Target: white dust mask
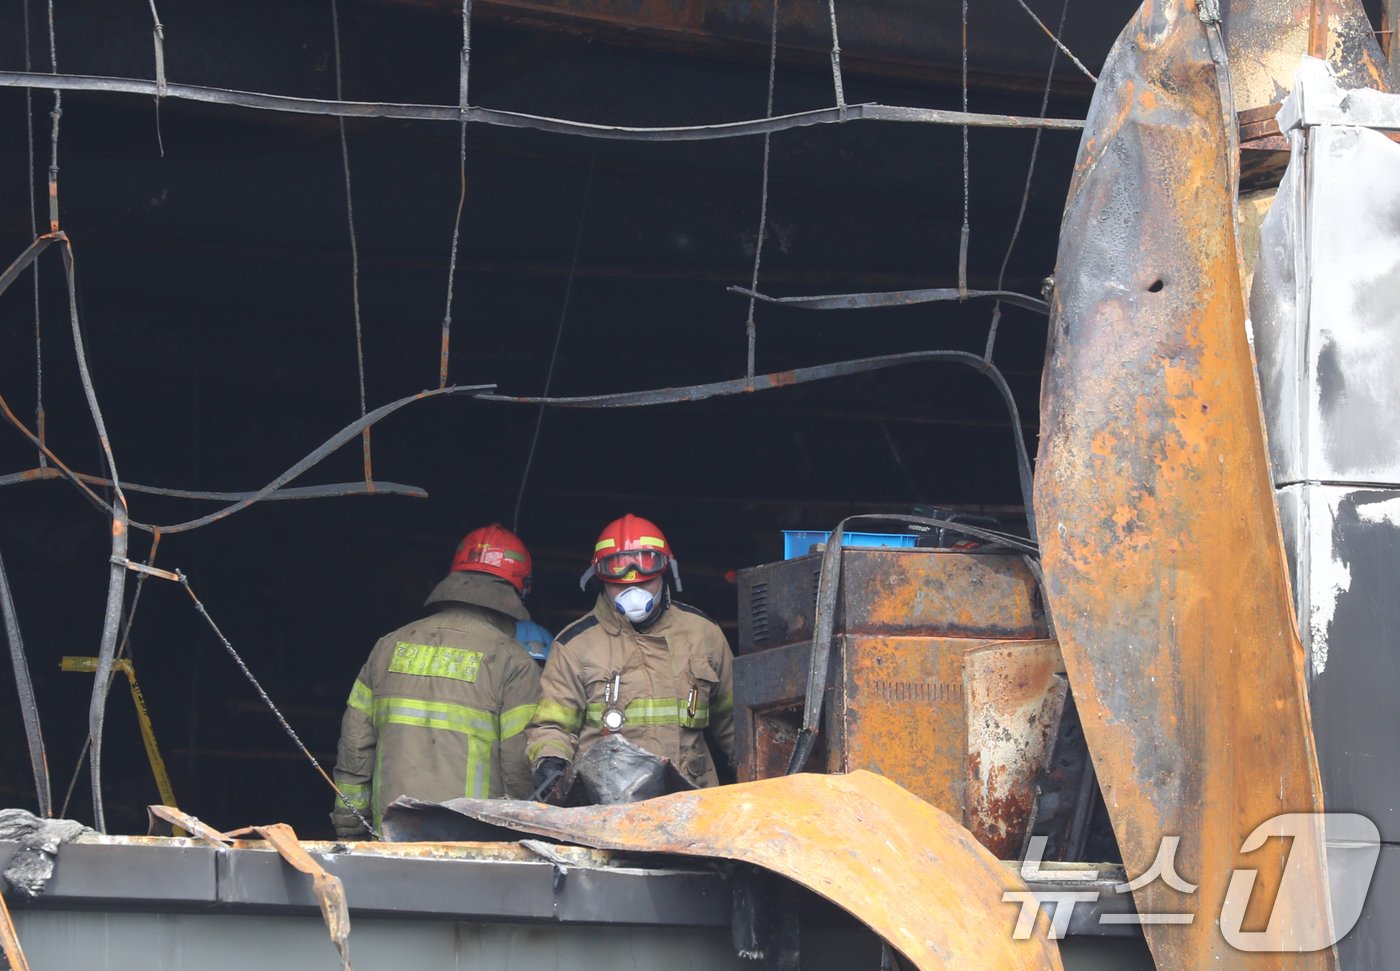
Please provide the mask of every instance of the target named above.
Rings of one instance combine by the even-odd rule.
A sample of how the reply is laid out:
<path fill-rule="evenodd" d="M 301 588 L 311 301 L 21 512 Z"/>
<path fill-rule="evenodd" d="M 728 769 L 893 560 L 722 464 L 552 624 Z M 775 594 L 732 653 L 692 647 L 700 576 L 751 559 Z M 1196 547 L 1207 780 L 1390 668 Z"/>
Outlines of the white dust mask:
<path fill-rule="evenodd" d="M 645 620 L 652 613 L 655 603 L 655 596 L 639 586 L 630 586 L 622 592 L 613 598 L 617 609 L 627 617 L 629 621 L 635 623 Z"/>

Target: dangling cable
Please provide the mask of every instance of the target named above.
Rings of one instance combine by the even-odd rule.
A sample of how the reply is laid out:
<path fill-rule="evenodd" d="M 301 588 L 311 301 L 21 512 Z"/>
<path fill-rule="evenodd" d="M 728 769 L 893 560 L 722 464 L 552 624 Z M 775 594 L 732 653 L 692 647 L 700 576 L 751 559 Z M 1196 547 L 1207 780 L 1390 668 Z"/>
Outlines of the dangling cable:
<path fill-rule="evenodd" d="M 36 798 L 40 815 L 50 819 L 53 815 L 52 797 L 46 752 L 37 703 L 16 613 L 2 559 L 0 559 L 0 611 L 8 641 L 35 786 Z"/>
<path fill-rule="evenodd" d="M 160 106 L 161 98 L 165 96 L 167 89 L 163 43 L 164 39 L 163 28 L 154 0 L 149 0 L 153 21 L 153 38 L 156 89 L 155 104 L 155 118 L 157 138 L 160 156 L 164 157 L 163 137 L 161 133 Z"/>
<path fill-rule="evenodd" d="M 1024 0 L 1015 0 L 1021 7 L 1053 42 L 1057 48 L 1065 54 L 1085 76 L 1096 83 L 1098 79 L 1062 42 L 1057 32 L 1051 32 Z M 1060 31 L 1064 30 L 1062 25 Z"/>
<path fill-rule="evenodd" d="M 345 120 L 341 116 L 338 120 L 346 196 L 346 206 L 352 266 L 352 297 L 359 393 L 360 414 L 363 419 L 366 412 L 365 374 L 361 314 L 359 296 L 359 266 L 357 238 L 355 228 L 351 174 Z M 331 0 L 336 92 L 337 101 L 343 99 L 342 65 L 337 0 Z M 367 426 L 362 433 L 364 477 L 367 490 L 373 492 L 372 478 L 371 431 Z"/>
<path fill-rule="evenodd" d="M 46 442 L 46 425 L 43 401 L 43 371 L 39 268 L 36 262 L 33 267 L 33 281 L 36 381 L 36 399 L 35 418 L 36 430 L 41 442 Z M 35 151 L 32 100 L 32 89 L 25 88 L 28 174 L 27 189 L 32 240 L 38 237 L 37 216 L 34 193 L 35 179 Z M 24 0 L 22 10 L 25 69 L 27 73 L 32 70 L 31 30 L 29 0 Z M 47 468 L 47 457 L 40 447 L 38 459 L 40 468 Z"/>
<path fill-rule="evenodd" d="M 1011 256 L 1019 237 L 1027 207 L 1041 139 L 1041 130 L 1036 128 L 1018 215 L 999 271 L 997 289 L 1003 289 L 1006 274 Z M 1002 302 L 998 300 L 994 305 L 984 352 L 984 360 L 991 363 L 999 326 Z M 1048 100 L 1052 89 L 1055 68 L 1060 50 L 1058 45 L 1053 47 L 1040 109 L 1040 117 L 1045 117 L 1048 110 Z M 1056 33 L 1062 33 L 1066 22 L 1069 0 L 1064 0 Z"/>
<path fill-rule="evenodd" d="M 837 22 L 835 0 L 828 0 L 832 39 L 831 58 L 836 105 L 840 113 L 844 114 L 846 107 L 840 58 L 841 53 L 837 29 Z"/>
<path fill-rule="evenodd" d="M 958 269 L 958 288 L 961 299 L 965 300 L 968 292 L 967 275 L 967 263 L 970 234 L 970 194 L 969 127 L 963 124 L 962 133 L 963 220 L 960 235 Z M 968 0 L 962 0 L 961 11 L 961 85 L 962 109 L 965 114 L 968 110 L 969 96 L 968 73 Z"/>
<path fill-rule="evenodd" d="M 762 250 L 766 232 L 769 185 L 771 132 L 765 132 L 763 146 L 762 180 L 760 216 L 755 244 L 755 251 L 746 324 L 747 348 L 747 363 L 746 374 L 751 386 L 755 371 L 756 335 L 755 307 Z M 770 33 L 770 58 L 765 117 L 771 118 L 773 114 L 776 62 L 778 0 L 773 0 Z"/>
<path fill-rule="evenodd" d="M 127 612 L 127 619 L 121 635 L 121 639 L 114 656 L 114 664 L 128 654 L 130 635 L 146 577 L 152 574 L 146 572 L 139 572 L 131 604 Z M 90 733 L 85 740 L 70 778 L 62 806 L 59 813 L 59 818 L 67 818 L 68 809 L 78 778 L 92 742 L 92 737 Z M 158 528 L 153 532 L 151 546 L 144 566 L 148 569 L 153 565 L 162 534 Z"/>
<path fill-rule="evenodd" d="M 92 382 L 78 316 L 75 261 L 71 243 L 63 233 L 55 233 L 56 240 L 62 244 L 61 253 L 66 277 L 69 312 L 75 354 L 80 380 L 111 480 L 113 499 L 111 506 L 111 549 L 108 589 L 93 692 L 89 709 L 89 733 L 92 738 L 90 764 L 95 828 L 100 832 L 106 832 L 101 786 L 102 731 L 105 717 L 105 707 L 117 642 L 117 637 L 124 599 L 126 554 L 128 546 L 129 520 L 127 502 L 121 487 L 110 440 Z"/>
<path fill-rule="evenodd" d="M 54 89 L 54 104 L 51 114 L 51 156 L 48 174 L 50 232 L 57 232 L 60 226 L 59 219 L 58 190 L 58 147 L 61 112 L 61 90 Z M 48 35 L 50 52 L 51 72 L 57 75 L 56 44 L 56 36 L 54 20 L 54 0 L 48 0 Z"/>
<path fill-rule="evenodd" d="M 571 263 L 561 308 L 560 316 L 544 386 L 543 396 L 548 398 L 568 311 L 585 222 L 585 218 L 590 197 L 596 159 L 596 148 L 590 155 L 590 163 L 580 207 Z M 512 523 L 512 531 L 518 533 L 520 512 L 539 438 L 546 406 L 539 404 L 534 430 L 515 504 Z"/>
<path fill-rule="evenodd" d="M 450 344 L 451 313 L 461 220 L 466 195 L 466 137 L 469 108 L 468 89 L 470 58 L 470 0 L 463 0 L 462 15 L 462 27 L 463 39 L 459 67 L 459 163 L 460 169 L 459 196 L 455 216 L 449 258 L 446 303 L 443 320 L 440 349 L 439 389 L 447 386 Z"/>
<path fill-rule="evenodd" d="M 352 804 L 306 746 L 263 688 L 231 643 L 224 635 L 208 612 L 205 606 L 194 593 L 186 575 L 177 569 L 174 574 L 193 602 L 197 611 L 203 618 L 244 675 L 273 714 L 284 731 L 322 777 L 332 788 L 340 800 L 360 821 L 371 834 L 378 838 L 379 833 L 361 811 Z"/>

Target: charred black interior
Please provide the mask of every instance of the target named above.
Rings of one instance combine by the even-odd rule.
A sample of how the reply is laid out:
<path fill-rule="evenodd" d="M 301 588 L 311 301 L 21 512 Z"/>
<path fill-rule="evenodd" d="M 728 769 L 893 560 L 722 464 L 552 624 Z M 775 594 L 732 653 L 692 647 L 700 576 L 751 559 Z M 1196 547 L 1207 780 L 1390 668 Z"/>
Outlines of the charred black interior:
<path fill-rule="evenodd" d="M 454 396 L 414 403 L 372 429 L 374 477 L 424 488 L 430 499 L 384 496 L 262 502 L 203 529 L 162 537 L 154 565 L 180 571 L 310 749 L 329 768 L 347 689 L 376 637 L 415 614 L 464 531 L 495 520 L 517 528 L 536 556 L 531 611 L 554 631 L 590 606 L 576 585 L 599 527 L 628 510 L 658 521 L 676 549 L 687 599 L 734 631 L 733 570 L 782 557 L 782 529 L 829 529 L 845 515 L 934 505 L 997 514 L 1013 530 L 1025 526 L 1009 416 L 991 381 L 973 368 L 927 362 L 757 393 L 636 409 L 540 408 Z M 115 94 L 64 93 L 58 146 L 60 223 L 73 241 L 81 332 L 122 481 L 179 489 L 253 490 L 268 482 L 360 414 L 346 186 L 337 120 Z M 529 395 L 582 395 L 723 381 L 745 375 L 747 299 L 725 288 L 751 282 L 763 180 L 764 138 L 626 143 L 472 124 L 466 131 L 465 193 L 451 313 L 450 381 Z M 764 116 L 768 82 L 768 5 L 643 5 L 626 26 L 621 4 L 496 0 L 472 10 L 470 103 L 579 121 L 647 126 L 707 124 Z M 858 121 L 774 133 L 759 289 L 777 296 L 956 287 L 964 200 L 962 128 Z M 306 839 L 327 835 L 331 796 L 176 584 L 153 578 L 143 583 L 128 644 L 181 807 L 221 827 L 286 820 Z M 346 121 L 368 408 L 436 386 L 454 214 L 461 190 L 457 124 L 363 118 Z M 60 656 L 96 654 L 108 577 L 109 521 L 69 484 L 49 479 L 0 488 L 0 544 L 36 686 L 57 802 L 62 804 L 86 735 L 91 675 L 59 671 Z M 331 3 L 163 4 L 166 70 L 171 81 L 318 98 L 337 97 Z M 1052 266 L 1077 133 L 1042 133 L 1022 212 L 1035 131 L 971 129 L 967 286 L 1037 295 Z M 78 472 L 107 474 L 77 371 L 62 264 L 55 248 L 39 260 L 37 294 L 28 272 L 0 297 L 0 392 L 21 421 L 33 426 L 41 376 L 48 445 Z M 846 102 L 961 108 L 960 4 L 886 0 L 837 6 Z M 349 100 L 457 104 L 462 10 L 446 0 L 339 0 L 342 95 Z M 975 299 L 844 312 L 757 305 L 757 373 L 937 347 L 983 353 L 994 304 Z M 969 110 L 1037 116 L 1054 56 L 1048 115 L 1083 118 L 1092 85 L 1014 0 L 969 5 Z M 9 263 L 47 223 L 52 93 L 0 89 L 0 263 Z M 70 74 L 152 78 L 152 25 L 145 5 L 61 0 L 53 8 L 58 70 Z M 833 104 L 826 4 L 779 8 L 774 114 Z M 127 690 L 118 679 L 108 702 L 104 779 L 109 830 L 141 833 L 156 795 Z M 994 359 L 1011 385 L 1033 454 L 1045 317 L 1003 303 Z M 1135 6 L 1127 2 L 1029 3 L 1091 71 Z M 47 6 L 36 0 L 0 5 L 0 70 L 50 70 Z M 9 687 L 0 702 L 0 806 L 33 804 L 20 711 Z M 132 517 L 155 524 L 189 519 L 218 505 L 131 492 Z M 354 482 L 365 475 L 355 441 L 293 483 Z M 0 476 L 38 466 L 37 450 L 9 424 L 0 435 Z M 91 820 L 90 789 L 83 769 L 65 813 Z M 151 536 L 136 532 L 130 558 L 145 561 Z"/>

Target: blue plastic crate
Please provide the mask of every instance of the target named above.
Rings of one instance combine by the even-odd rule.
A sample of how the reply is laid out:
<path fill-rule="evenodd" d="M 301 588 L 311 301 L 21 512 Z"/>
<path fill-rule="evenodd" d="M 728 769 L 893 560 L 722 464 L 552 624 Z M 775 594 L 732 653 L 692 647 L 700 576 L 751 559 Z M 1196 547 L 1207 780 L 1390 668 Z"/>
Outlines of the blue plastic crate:
<path fill-rule="evenodd" d="M 843 533 L 843 547 L 879 547 L 912 548 L 917 545 L 918 536 L 909 534 L 873 533 L 848 531 Z M 815 544 L 826 543 L 831 535 L 830 531 L 814 531 L 784 530 L 785 559 L 793 559 L 807 554 Z"/>

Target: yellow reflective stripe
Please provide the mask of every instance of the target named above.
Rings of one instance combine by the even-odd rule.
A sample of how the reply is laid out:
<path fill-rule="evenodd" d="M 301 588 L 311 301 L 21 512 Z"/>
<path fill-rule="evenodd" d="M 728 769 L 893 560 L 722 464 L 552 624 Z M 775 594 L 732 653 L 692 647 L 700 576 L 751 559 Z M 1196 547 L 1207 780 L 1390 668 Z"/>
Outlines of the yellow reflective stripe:
<path fill-rule="evenodd" d="M 491 754 L 494 741 L 469 735 L 465 785 L 465 796 L 469 798 L 491 798 L 490 786 Z"/>
<path fill-rule="evenodd" d="M 664 548 L 666 544 L 664 539 L 659 537 L 645 536 L 638 537 L 637 544 L 640 546 L 647 546 L 651 547 Z"/>
<path fill-rule="evenodd" d="M 498 739 L 498 728 L 495 716 L 491 713 L 456 704 L 407 698 L 375 698 L 373 717 L 377 728 L 392 724 L 440 729 L 459 733 L 493 742 Z"/>
<path fill-rule="evenodd" d="M 583 713 L 577 709 L 569 707 L 549 699 L 543 699 L 538 703 L 533 718 L 533 723 L 541 725 L 557 725 L 569 734 L 576 734 L 582 726 L 584 719 Z"/>
<path fill-rule="evenodd" d="M 615 548 L 616 544 L 616 540 L 609 538 L 598 541 L 595 545 L 595 553 L 599 552 L 605 549 Z"/>
<path fill-rule="evenodd" d="M 370 688 L 357 678 L 353 686 L 347 702 L 348 707 L 355 709 L 372 718 L 373 694 Z"/>
<path fill-rule="evenodd" d="M 364 810 L 370 805 L 370 784 L 356 784 L 338 783 L 338 787 L 348 803 L 358 810 Z"/>
<path fill-rule="evenodd" d="M 555 756 L 567 761 L 572 760 L 574 752 L 572 747 L 557 739 L 547 739 L 527 746 L 526 753 L 527 761 L 532 765 L 536 764 L 542 758 L 548 756 Z"/>
<path fill-rule="evenodd" d="M 622 709 L 627 723 L 637 725 L 656 725 L 677 724 L 692 728 L 705 727 L 709 722 L 709 706 L 707 702 L 697 703 L 694 716 L 689 715 L 684 701 L 673 698 L 642 698 L 630 702 Z M 600 728 L 605 707 L 600 701 L 588 704 L 585 721 L 589 727 Z"/>
<path fill-rule="evenodd" d="M 713 715 L 720 716 L 727 714 L 732 711 L 734 702 L 733 692 L 730 690 L 711 702 L 710 709 Z"/>
<path fill-rule="evenodd" d="M 537 705 L 532 704 L 522 705 L 503 712 L 500 718 L 500 738 L 503 740 L 521 733 L 527 726 L 535 714 Z"/>

